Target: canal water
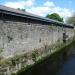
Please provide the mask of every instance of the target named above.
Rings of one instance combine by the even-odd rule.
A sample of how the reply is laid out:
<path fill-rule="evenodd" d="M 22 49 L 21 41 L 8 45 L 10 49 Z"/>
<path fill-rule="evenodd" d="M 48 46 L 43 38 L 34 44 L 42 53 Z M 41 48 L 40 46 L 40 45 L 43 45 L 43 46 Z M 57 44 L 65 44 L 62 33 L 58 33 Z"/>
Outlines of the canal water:
<path fill-rule="evenodd" d="M 57 75 L 75 75 L 75 56 L 71 56 L 63 65 L 60 69 L 56 74 Z"/>

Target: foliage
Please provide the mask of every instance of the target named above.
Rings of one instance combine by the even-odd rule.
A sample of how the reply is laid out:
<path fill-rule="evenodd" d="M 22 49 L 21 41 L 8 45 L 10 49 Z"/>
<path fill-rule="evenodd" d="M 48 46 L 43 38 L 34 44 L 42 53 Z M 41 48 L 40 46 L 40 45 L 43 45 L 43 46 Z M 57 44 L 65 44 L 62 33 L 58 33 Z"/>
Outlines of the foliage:
<path fill-rule="evenodd" d="M 12 65 L 14 65 L 18 64 L 23 61 L 26 62 L 28 58 L 27 55 L 27 53 L 23 53 L 25 54 L 17 55 L 16 55 L 12 58 L 11 59 Z"/>
<path fill-rule="evenodd" d="M 71 24 L 75 26 L 75 14 L 73 15 L 72 16 L 67 18 L 66 23 Z"/>
<path fill-rule="evenodd" d="M 59 14 L 55 13 L 51 14 L 49 14 L 45 17 L 55 20 L 62 22 L 63 22 L 63 18 L 60 17 Z"/>
<path fill-rule="evenodd" d="M 25 12 L 27 10 L 18 8 L 17 9 L 22 11 Z"/>
<path fill-rule="evenodd" d="M 0 53 L 4 51 L 2 50 L 4 49 L 0 48 Z"/>
<path fill-rule="evenodd" d="M 32 53 L 32 59 L 35 63 L 36 61 L 36 59 L 38 55 L 38 51 L 36 50 L 35 49 Z"/>
<path fill-rule="evenodd" d="M 1 49 L 0 47 L 0 62 L 1 60 L 2 59 L 4 58 L 1 56 L 1 54 L 3 51 L 2 47 Z"/>
<path fill-rule="evenodd" d="M 2 58 L 0 62 L 0 65 L 3 66 L 10 66 L 11 65 L 11 61 L 7 59 Z"/>

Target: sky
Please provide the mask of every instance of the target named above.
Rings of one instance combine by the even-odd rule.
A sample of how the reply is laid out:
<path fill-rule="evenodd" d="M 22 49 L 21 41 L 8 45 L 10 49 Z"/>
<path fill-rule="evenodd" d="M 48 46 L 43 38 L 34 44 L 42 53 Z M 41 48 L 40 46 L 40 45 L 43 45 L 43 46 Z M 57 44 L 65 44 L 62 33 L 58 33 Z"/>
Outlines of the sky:
<path fill-rule="evenodd" d="M 31 13 L 45 17 L 47 14 L 57 13 L 62 17 L 65 19 L 68 17 L 72 16 L 72 15 L 75 11 L 75 0 L 0 0 L 0 5 L 2 5 L 17 9 L 18 8 L 26 9 L 26 11 Z"/>

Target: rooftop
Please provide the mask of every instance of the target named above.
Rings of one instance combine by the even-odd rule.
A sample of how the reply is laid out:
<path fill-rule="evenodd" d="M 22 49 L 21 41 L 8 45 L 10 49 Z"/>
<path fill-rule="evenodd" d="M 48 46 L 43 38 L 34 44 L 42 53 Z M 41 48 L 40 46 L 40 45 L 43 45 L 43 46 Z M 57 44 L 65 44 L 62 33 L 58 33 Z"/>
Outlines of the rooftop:
<path fill-rule="evenodd" d="M 15 9 L 8 7 L 0 5 L 0 12 L 3 13 L 12 15 L 17 16 L 25 17 L 33 19 L 38 20 L 44 21 L 52 24 L 56 24 L 60 26 L 71 28 L 75 28 L 74 27 L 61 22 L 50 19 L 36 15 L 33 14 L 25 11 L 26 12 L 16 9 Z"/>

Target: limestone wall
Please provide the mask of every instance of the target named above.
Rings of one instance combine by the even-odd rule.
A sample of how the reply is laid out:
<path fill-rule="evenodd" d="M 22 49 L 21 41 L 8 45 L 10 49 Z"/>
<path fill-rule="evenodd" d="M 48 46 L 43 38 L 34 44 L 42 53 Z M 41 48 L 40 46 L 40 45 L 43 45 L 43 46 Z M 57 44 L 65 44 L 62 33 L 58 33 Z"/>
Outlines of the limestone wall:
<path fill-rule="evenodd" d="M 19 71 L 18 71 L 17 75 L 56 75 L 56 74 L 60 69 L 61 67 L 62 69 L 63 64 L 66 63 L 66 60 L 71 57 L 72 53 L 72 50 L 74 53 L 75 47 L 75 41 L 74 41 L 70 43 L 59 50 L 58 50 L 49 56 L 48 56 L 39 62 L 33 65 L 25 70 L 23 69 Z M 73 53 L 73 55 L 74 55 L 74 54 Z"/>
<path fill-rule="evenodd" d="M 2 55 L 6 57 L 12 56 L 16 54 L 19 54 L 24 52 L 28 52 L 35 49 L 43 47 L 45 43 L 46 44 L 49 45 L 56 42 L 56 41 L 59 39 L 57 38 L 62 39 L 62 36 L 63 30 L 60 26 L 59 28 L 59 32 L 58 29 L 58 27 L 54 26 L 51 27 L 50 25 L 45 25 L 30 23 L 31 24 L 22 22 L 9 21 L 6 21 L 0 20 L 0 49 L 3 49 Z M 69 37 L 73 36 L 73 30 L 70 29 L 66 29 L 66 31 L 69 36 Z"/>

